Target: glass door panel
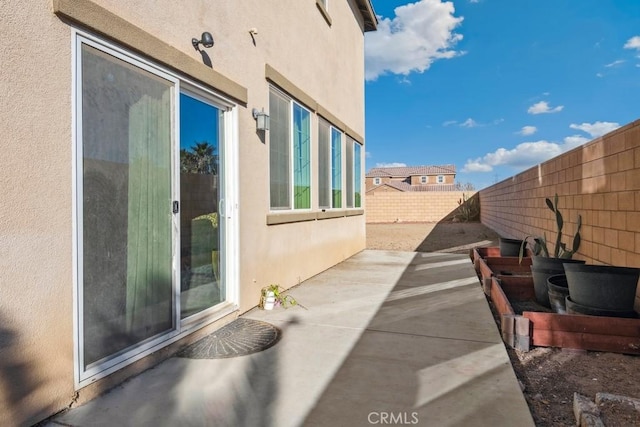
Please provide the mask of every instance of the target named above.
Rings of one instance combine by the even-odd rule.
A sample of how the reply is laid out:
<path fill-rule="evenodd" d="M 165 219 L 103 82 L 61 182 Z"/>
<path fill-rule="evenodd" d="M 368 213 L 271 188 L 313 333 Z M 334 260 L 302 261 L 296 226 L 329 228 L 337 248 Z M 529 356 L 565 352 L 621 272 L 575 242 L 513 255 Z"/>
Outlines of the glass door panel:
<path fill-rule="evenodd" d="M 221 180 L 220 137 L 222 130 L 222 110 L 198 97 L 180 93 L 180 213 L 181 319 L 193 315 L 218 304 L 225 300 L 225 287 L 221 269 L 222 251 L 221 238 L 223 226 L 223 218 L 219 216 L 218 208 L 221 196 Z"/>
<path fill-rule="evenodd" d="M 125 351 L 157 335 L 175 329 L 175 305 L 172 288 L 171 169 L 172 125 L 172 83 L 152 73 L 83 43 L 81 53 L 82 94 L 81 99 L 81 168 L 82 302 L 83 365 L 85 369 L 92 364 Z"/>

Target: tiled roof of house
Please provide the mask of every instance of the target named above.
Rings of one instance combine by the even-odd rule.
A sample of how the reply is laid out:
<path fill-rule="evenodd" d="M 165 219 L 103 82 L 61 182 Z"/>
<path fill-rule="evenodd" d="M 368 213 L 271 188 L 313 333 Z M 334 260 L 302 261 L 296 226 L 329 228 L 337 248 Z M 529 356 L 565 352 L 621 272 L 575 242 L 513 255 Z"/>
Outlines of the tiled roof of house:
<path fill-rule="evenodd" d="M 456 174 L 456 167 L 452 164 L 447 165 L 422 166 L 406 167 L 386 167 L 372 168 L 366 175 L 366 177 L 401 177 L 434 175 L 445 174 Z"/>
<path fill-rule="evenodd" d="M 456 187 L 455 184 L 438 184 L 416 185 L 412 185 L 408 183 L 401 181 L 389 181 L 379 186 L 374 187 L 367 191 L 373 190 L 385 185 L 403 192 L 414 192 L 437 191 L 456 191 Z"/>

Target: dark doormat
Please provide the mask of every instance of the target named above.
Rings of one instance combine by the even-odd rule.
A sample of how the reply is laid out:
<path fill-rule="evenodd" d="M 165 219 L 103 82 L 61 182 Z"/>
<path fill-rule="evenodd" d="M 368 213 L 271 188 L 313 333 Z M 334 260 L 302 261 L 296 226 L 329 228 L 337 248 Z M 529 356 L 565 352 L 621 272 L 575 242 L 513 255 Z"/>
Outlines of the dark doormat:
<path fill-rule="evenodd" d="M 268 323 L 256 320 L 242 318 L 238 318 L 227 325 L 180 351 L 176 356 L 179 357 L 195 359 L 208 359 L 229 358 L 239 356 L 247 355 L 265 350 L 276 344 L 279 340 L 281 336 L 281 330 L 273 325 Z"/>

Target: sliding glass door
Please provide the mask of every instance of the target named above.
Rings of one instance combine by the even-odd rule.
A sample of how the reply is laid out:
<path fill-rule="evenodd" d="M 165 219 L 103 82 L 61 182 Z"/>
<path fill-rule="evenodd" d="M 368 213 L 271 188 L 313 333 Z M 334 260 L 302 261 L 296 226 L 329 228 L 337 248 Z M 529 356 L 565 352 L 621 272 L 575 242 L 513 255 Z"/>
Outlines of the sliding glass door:
<path fill-rule="evenodd" d="M 223 234 L 224 218 L 219 213 L 221 183 L 220 140 L 223 126 L 222 111 L 206 99 L 190 93 L 181 93 L 180 98 L 180 208 L 181 294 L 181 319 L 190 316 L 225 301 L 225 289 L 221 267 L 221 259 L 222 251 L 221 238 Z"/>
<path fill-rule="evenodd" d="M 225 125 L 231 107 L 212 93 L 134 55 L 96 40 L 78 36 L 76 52 L 76 119 L 77 291 L 77 358 L 80 383 L 136 359 L 164 345 L 183 332 L 183 324 L 213 320 L 205 311 L 228 302 L 225 268 L 225 216 L 220 213 L 225 190 L 224 169 Z"/>
<path fill-rule="evenodd" d="M 175 328 L 172 292 L 172 240 L 170 203 L 171 199 L 172 95 L 173 83 L 88 45 L 82 45 L 82 263 L 83 271 L 82 282 L 84 365 L 88 366 L 158 334 Z"/>

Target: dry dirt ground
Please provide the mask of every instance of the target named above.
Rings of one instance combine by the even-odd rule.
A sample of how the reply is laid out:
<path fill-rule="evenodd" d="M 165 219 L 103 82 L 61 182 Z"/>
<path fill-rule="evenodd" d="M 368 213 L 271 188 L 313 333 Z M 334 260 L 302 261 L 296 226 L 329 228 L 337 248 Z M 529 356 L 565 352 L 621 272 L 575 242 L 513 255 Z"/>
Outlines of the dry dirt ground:
<path fill-rule="evenodd" d="M 537 347 L 528 352 L 523 352 L 507 349 L 516 375 L 524 389 L 524 394 L 537 426 L 576 426 L 576 421 L 573 412 L 573 396 L 576 392 L 594 401 L 596 393 L 604 392 L 636 398 L 640 398 L 640 356 L 634 356 L 601 352 L 582 352 L 573 350 Z M 468 253 L 471 246 L 498 246 L 498 234 L 479 223 L 395 223 L 391 224 L 367 224 L 367 248 L 374 249 L 427 252 L 440 251 L 459 253 Z M 609 404 L 600 406 L 602 419 L 606 426 L 640 426 L 640 413 L 625 404 Z"/>

